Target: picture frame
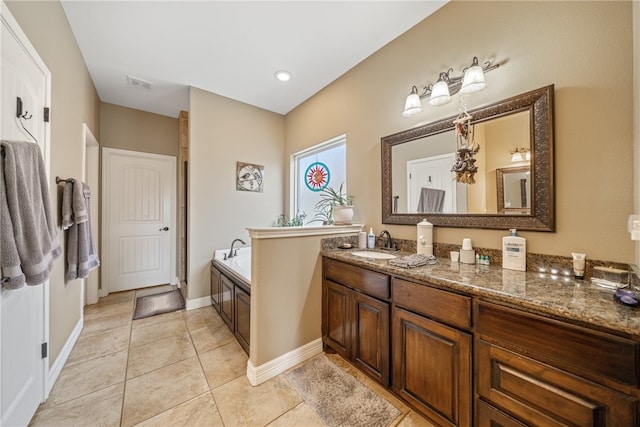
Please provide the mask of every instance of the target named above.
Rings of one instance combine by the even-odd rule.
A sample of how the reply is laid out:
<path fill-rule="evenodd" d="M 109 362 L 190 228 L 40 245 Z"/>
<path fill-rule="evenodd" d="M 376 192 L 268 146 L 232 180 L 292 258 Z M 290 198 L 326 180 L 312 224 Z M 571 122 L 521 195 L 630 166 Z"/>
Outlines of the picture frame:
<path fill-rule="evenodd" d="M 236 170 L 236 191 L 263 192 L 264 186 L 264 166 L 256 164 L 240 162 L 238 160 Z"/>

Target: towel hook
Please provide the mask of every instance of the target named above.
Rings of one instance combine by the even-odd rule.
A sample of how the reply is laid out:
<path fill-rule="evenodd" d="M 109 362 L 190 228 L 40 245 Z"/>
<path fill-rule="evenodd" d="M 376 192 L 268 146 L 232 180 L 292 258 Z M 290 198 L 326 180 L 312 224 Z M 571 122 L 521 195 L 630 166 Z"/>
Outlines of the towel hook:
<path fill-rule="evenodd" d="M 56 184 L 65 183 L 67 183 L 69 180 L 69 178 L 65 179 L 61 178 L 58 176 L 56 176 Z"/>

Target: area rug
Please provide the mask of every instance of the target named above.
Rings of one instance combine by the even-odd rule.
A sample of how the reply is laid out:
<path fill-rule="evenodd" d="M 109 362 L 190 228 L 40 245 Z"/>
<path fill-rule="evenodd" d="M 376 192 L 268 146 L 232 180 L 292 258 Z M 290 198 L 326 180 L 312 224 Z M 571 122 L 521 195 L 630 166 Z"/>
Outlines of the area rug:
<path fill-rule="evenodd" d="M 133 320 L 140 319 L 160 314 L 167 313 L 183 309 L 185 305 L 183 297 L 180 290 L 178 289 L 172 291 L 140 297 L 137 298 L 133 316 Z"/>
<path fill-rule="evenodd" d="M 324 356 L 320 355 L 285 374 L 287 378 L 296 390 L 328 426 L 371 427 L 386 427 L 402 413 L 396 407 L 366 387 L 353 377 L 342 370 Z"/>

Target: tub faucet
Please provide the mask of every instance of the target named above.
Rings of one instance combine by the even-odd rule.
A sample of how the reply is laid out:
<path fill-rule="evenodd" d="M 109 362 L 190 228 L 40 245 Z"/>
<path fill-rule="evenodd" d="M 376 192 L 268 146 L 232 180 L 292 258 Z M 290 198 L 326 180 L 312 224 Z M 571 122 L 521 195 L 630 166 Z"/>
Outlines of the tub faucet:
<path fill-rule="evenodd" d="M 237 248 L 234 252 L 234 244 L 237 242 L 239 242 L 244 245 L 245 244 L 246 244 L 243 240 L 239 239 L 234 239 L 232 242 L 229 252 L 229 253 L 224 255 L 224 260 L 229 259 L 237 255 Z"/>
<path fill-rule="evenodd" d="M 379 236 L 380 240 L 381 239 L 385 238 L 383 246 L 382 245 L 381 249 L 390 250 L 396 250 L 395 244 L 390 234 L 387 230 L 382 230 Z"/>

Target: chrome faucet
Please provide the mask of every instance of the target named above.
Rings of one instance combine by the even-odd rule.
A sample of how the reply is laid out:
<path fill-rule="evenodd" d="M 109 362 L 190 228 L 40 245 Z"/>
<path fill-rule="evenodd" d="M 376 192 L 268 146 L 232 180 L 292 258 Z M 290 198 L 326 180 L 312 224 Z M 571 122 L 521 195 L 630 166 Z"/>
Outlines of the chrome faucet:
<path fill-rule="evenodd" d="M 226 260 L 231 258 L 237 255 L 237 250 L 238 249 L 234 250 L 234 244 L 237 242 L 239 242 L 244 245 L 245 244 L 246 244 L 243 240 L 239 239 L 234 239 L 232 243 L 228 254 L 224 254 L 224 260 Z"/>
<path fill-rule="evenodd" d="M 390 234 L 387 230 L 382 230 L 379 236 L 380 240 L 384 238 L 384 243 L 381 249 L 390 250 L 397 250 L 395 246 L 395 244 Z"/>

